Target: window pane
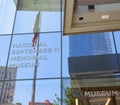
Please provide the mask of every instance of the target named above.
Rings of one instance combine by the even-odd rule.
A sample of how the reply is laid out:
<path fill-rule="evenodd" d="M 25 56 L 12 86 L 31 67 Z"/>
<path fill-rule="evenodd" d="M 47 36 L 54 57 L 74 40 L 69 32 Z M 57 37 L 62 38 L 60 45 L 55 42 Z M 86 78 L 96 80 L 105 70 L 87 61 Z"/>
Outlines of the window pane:
<path fill-rule="evenodd" d="M 40 27 L 39 31 L 42 32 L 47 32 L 60 31 L 61 26 L 60 19 L 61 21 L 60 5 L 60 0 L 51 1 L 51 0 L 46 1 L 42 2 L 37 0 L 38 1 L 29 2 L 26 0 L 22 1 L 19 1 L 18 9 L 16 19 L 14 31 L 14 33 L 29 33 L 33 32 L 33 26 L 36 18 L 36 14 L 39 12 L 40 12 L 39 21 L 39 27 Z M 20 27 L 22 28 L 19 28 Z"/>
<path fill-rule="evenodd" d="M 29 101 L 31 100 L 32 88 L 32 81 L 4 81 L 4 88 L 2 90 L 2 95 L 1 93 L 2 96 L 1 101 L 2 105 L 8 105 L 8 103 L 11 104 L 9 103 L 13 104 L 20 103 L 23 105 L 28 105 Z"/>
<path fill-rule="evenodd" d="M 31 100 L 32 92 L 32 81 L 16 81 L 16 85 L 15 90 L 14 100 L 13 103 L 21 103 L 23 105 L 28 105 Z"/>
<path fill-rule="evenodd" d="M 115 31 L 117 32 L 113 32 L 113 33 L 115 40 L 114 38 L 115 42 L 115 46 L 116 44 L 115 48 L 116 46 L 115 53 L 117 52 L 118 53 L 120 53 L 120 45 L 119 47 L 120 43 L 120 31 Z"/>
<path fill-rule="evenodd" d="M 60 101 L 58 101 L 56 97 L 59 97 L 60 99 L 60 80 L 56 80 L 52 79 L 54 80 L 50 79 L 52 80 L 37 80 L 37 82 L 36 86 L 37 84 L 36 89 L 36 94 L 35 98 L 36 96 L 35 102 L 39 102 L 40 104 L 40 102 L 44 103 L 46 101 L 44 100 L 49 100 L 50 103 L 54 103 L 57 102 L 58 104 L 56 105 L 60 105 Z"/>
<path fill-rule="evenodd" d="M 63 36 L 63 41 L 62 46 L 63 50 L 62 48 L 62 56 L 63 54 L 62 59 L 62 66 L 63 64 L 62 68 L 63 66 L 62 70 L 63 69 L 62 73 L 63 77 L 69 77 L 68 63 L 69 51 L 69 36 L 65 36 L 64 38 Z"/>
<path fill-rule="evenodd" d="M 15 91 L 15 85 L 16 87 L 15 83 L 16 85 L 16 81 L 4 81 L 2 85 L 1 86 L 1 93 L 0 96 L 1 94 L 0 98 L 1 96 L 0 101 L 2 104 L 5 104 L 13 102 Z"/>
<path fill-rule="evenodd" d="M 42 12 L 41 26 L 41 32 L 49 32 L 53 31 L 51 32 L 56 31 L 60 31 L 61 26 L 60 19 L 61 17 L 60 14 L 61 16 L 60 12 L 54 12 L 56 11 L 52 12 Z"/>
<path fill-rule="evenodd" d="M 40 35 L 39 42 L 39 48 L 38 53 L 39 51 L 38 58 L 37 55 L 36 54 L 36 48 L 35 50 L 32 46 L 32 36 L 31 34 L 15 35 L 14 34 L 13 38 L 10 55 L 9 59 L 9 63 L 8 66 L 11 67 L 17 68 L 17 78 L 33 78 L 33 73 L 35 69 L 34 66 L 35 68 L 36 57 L 39 59 L 38 60 L 37 73 L 37 77 L 40 78 L 58 77 L 60 77 L 60 33 L 47 33 L 45 34 L 38 34 Z"/>
<path fill-rule="evenodd" d="M 10 53 L 8 66 L 11 67 L 16 68 L 17 70 L 17 79 L 20 78 L 18 79 L 33 78 L 34 64 L 35 66 L 34 62 L 35 58 L 35 52 L 32 46 L 32 34 L 21 34 L 19 35 L 14 35 L 13 38 L 12 42 L 11 49 Z"/>
<path fill-rule="evenodd" d="M 69 71 L 67 67 L 69 67 L 69 60 L 68 62 L 69 57 L 78 57 L 85 56 L 98 55 L 111 54 L 113 53 L 114 45 L 112 45 L 113 42 L 111 38 L 111 33 L 109 32 L 99 33 L 100 32 L 96 33 L 89 33 L 87 34 L 75 35 L 76 36 L 72 35 L 67 37 L 63 37 L 63 70 L 64 68 L 63 72 L 63 76 L 69 76 L 69 72 Z M 68 74 L 66 74 L 67 72 Z"/>
<path fill-rule="evenodd" d="M 0 5 L 0 11 L 1 15 L 0 16 L 0 34 L 11 34 L 12 32 L 13 25 L 14 21 L 14 19 L 16 8 L 14 2 L 14 0 L 1 0 Z"/>
<path fill-rule="evenodd" d="M 5 36 L 0 36 L 0 66 L 1 66 L 5 67 L 6 65 L 8 54 L 10 41 L 11 36 L 9 35 L 7 36 L 3 35 Z"/>
<path fill-rule="evenodd" d="M 33 28 L 36 17 L 37 12 L 25 11 L 17 11 L 16 19 L 15 22 L 14 33 L 33 33 Z"/>
<path fill-rule="evenodd" d="M 38 66 L 37 77 L 40 78 L 58 77 L 60 77 L 60 49 L 61 51 L 60 46 L 60 33 L 47 33 L 43 34 L 40 34 L 39 43 L 39 47 L 38 62 L 39 65 Z"/>

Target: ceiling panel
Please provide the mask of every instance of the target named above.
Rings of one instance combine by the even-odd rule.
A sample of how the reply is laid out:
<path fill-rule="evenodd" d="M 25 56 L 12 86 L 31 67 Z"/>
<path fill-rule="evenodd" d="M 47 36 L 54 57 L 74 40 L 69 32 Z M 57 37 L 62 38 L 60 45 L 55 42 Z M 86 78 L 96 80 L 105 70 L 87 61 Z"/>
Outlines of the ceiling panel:
<path fill-rule="evenodd" d="M 19 0 L 18 10 L 33 11 L 60 11 L 60 0 Z M 16 0 L 15 1 L 16 3 Z"/>

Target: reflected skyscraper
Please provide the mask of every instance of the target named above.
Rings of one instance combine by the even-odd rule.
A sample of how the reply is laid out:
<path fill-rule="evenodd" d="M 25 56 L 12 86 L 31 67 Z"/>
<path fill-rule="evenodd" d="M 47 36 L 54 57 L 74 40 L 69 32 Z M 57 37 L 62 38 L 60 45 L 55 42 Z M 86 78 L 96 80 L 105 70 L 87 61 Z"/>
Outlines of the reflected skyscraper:
<path fill-rule="evenodd" d="M 110 37 L 109 33 L 105 32 L 107 33 L 94 33 L 88 34 L 74 35 L 69 37 L 69 53 L 70 57 L 81 56 L 92 55 L 107 54 L 111 53 L 112 51 L 110 39 Z"/>

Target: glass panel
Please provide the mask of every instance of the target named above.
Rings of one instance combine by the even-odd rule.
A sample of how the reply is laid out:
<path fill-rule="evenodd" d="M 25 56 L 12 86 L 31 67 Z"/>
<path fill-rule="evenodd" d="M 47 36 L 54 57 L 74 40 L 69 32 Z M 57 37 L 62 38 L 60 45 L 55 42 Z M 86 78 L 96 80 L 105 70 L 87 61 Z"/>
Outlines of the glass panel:
<path fill-rule="evenodd" d="M 56 31 L 60 31 L 60 26 L 61 28 L 60 23 L 61 18 L 60 7 L 60 0 L 55 0 L 54 2 L 50 0 L 44 1 L 45 2 L 41 1 L 36 0 L 38 1 L 29 2 L 26 0 L 22 1 L 20 1 L 18 7 L 17 15 L 15 25 L 14 33 L 29 33 L 33 32 L 33 26 L 36 18 L 36 14 L 39 12 L 40 12 L 39 25 L 40 28 L 39 29 L 40 32 L 47 32 Z M 20 27 L 22 28 L 19 28 Z"/>
<path fill-rule="evenodd" d="M 0 19 L 0 34 L 11 34 L 12 32 L 13 25 L 14 19 L 16 8 L 14 2 L 14 0 L 8 0 L 10 1 L 6 0 L 1 0 L 0 5 L 0 14 L 1 12 Z"/>
<path fill-rule="evenodd" d="M 0 36 L 0 66 L 1 66 L 5 67 L 6 65 L 8 54 L 9 47 L 10 41 L 11 36 L 9 35 L 7 36 Z"/>
<path fill-rule="evenodd" d="M 115 45 L 115 50 L 117 61 L 118 61 L 119 69 L 120 71 L 120 45 L 119 47 L 120 41 L 120 34 L 119 36 L 120 32 L 120 31 L 115 31 L 117 32 L 113 32 L 114 43 Z"/>
<path fill-rule="evenodd" d="M 43 78 L 56 77 L 60 77 L 60 50 L 61 52 L 60 45 L 60 33 L 47 33 L 45 34 L 40 34 L 39 43 L 39 51 L 38 58 L 38 62 L 39 66 L 38 64 L 37 77 L 39 78 Z"/>
<path fill-rule="evenodd" d="M 17 68 L 17 78 L 31 78 L 33 77 L 33 73 L 35 65 L 37 55 L 36 54 L 36 50 L 38 50 L 33 48 L 35 47 L 32 47 L 32 35 L 30 34 L 25 34 L 21 35 L 14 35 L 13 38 L 11 49 L 10 57 L 9 58 L 9 62 L 8 66 L 11 67 Z M 60 75 L 60 33 L 48 33 L 46 34 L 40 34 L 39 50 L 37 51 L 39 52 L 38 57 L 38 70 L 37 74 L 38 78 L 55 77 L 61 76 Z"/>
<path fill-rule="evenodd" d="M 113 33 L 115 40 L 116 49 L 117 53 L 120 53 L 120 45 L 119 47 L 120 43 L 120 31 L 115 31 L 117 32 L 113 32 Z"/>
<path fill-rule="evenodd" d="M 57 99 L 58 96 L 60 100 L 60 80 L 55 79 L 51 80 L 53 79 L 49 80 L 37 80 L 37 84 L 35 85 L 37 85 L 36 90 L 36 94 L 35 98 L 36 96 L 35 100 L 36 104 L 38 105 L 41 103 L 44 103 L 43 105 L 45 104 L 45 100 L 46 101 L 49 101 L 51 104 L 50 105 L 54 104 L 56 105 L 60 105 L 60 101 L 58 100 Z M 56 104 L 54 103 L 58 103 Z M 38 104 L 37 103 L 39 103 L 39 104 Z"/>
<path fill-rule="evenodd" d="M 9 103 L 13 102 L 15 91 L 16 82 L 14 81 L 4 81 L 2 85 L 1 92 L 0 96 L 1 95 L 0 101 L 2 105 L 4 104 L 7 105 L 5 104 Z"/>
<path fill-rule="evenodd" d="M 21 79 L 26 78 L 33 78 L 33 72 L 34 68 L 35 52 L 32 46 L 32 34 L 22 34 L 24 35 L 20 34 L 22 35 L 14 35 L 13 38 L 11 48 L 9 59 L 8 67 L 16 68 L 17 70 L 17 80 L 19 77 L 19 79 L 23 78 Z"/>
<path fill-rule="evenodd" d="M 37 13 L 37 10 L 36 12 L 26 11 L 17 11 L 16 19 L 15 22 L 14 33 L 33 33 L 33 28 Z"/>
<path fill-rule="evenodd" d="M 4 79 L 9 80 L 15 80 L 17 75 L 17 68 L 9 67 L 5 68 L 7 67 L 2 67 L 1 71 L 2 73 L 1 78 L 2 76 L 3 81 Z"/>
<path fill-rule="evenodd" d="M 13 103 L 20 103 L 22 105 L 28 105 L 31 100 L 32 92 L 32 81 L 16 81 L 16 85 L 15 90 L 14 99 Z"/>
<path fill-rule="evenodd" d="M 65 79 L 63 81 L 63 100 L 62 98 L 63 102 L 63 105 L 98 105 L 98 102 L 101 105 L 106 105 L 104 104 L 108 103 L 112 105 L 119 105 L 120 103 L 119 99 L 120 95 L 119 93 L 120 91 L 120 85 L 119 87 L 120 78 L 118 77 L 112 77 L 102 78 L 96 77 L 98 78 L 86 78 L 82 79 L 78 78 L 74 78 L 70 79 L 71 78 Z"/>
<path fill-rule="evenodd" d="M 54 12 L 56 11 L 52 12 L 42 12 L 41 26 L 41 32 L 49 32 L 53 31 L 51 32 L 56 31 L 60 31 L 61 25 L 60 21 L 61 19 L 61 13 L 59 12 Z"/>
<path fill-rule="evenodd" d="M 68 59 L 74 57 L 74 58 L 77 57 L 86 56 L 100 55 L 103 56 L 101 55 L 111 54 L 115 53 L 115 46 L 113 40 L 112 33 L 110 32 L 106 32 L 102 33 L 98 33 L 84 34 L 78 35 L 76 36 L 72 35 L 68 37 L 63 37 L 63 70 L 64 68 L 63 72 L 63 76 L 69 76 L 69 74 L 65 74 L 70 72 L 70 68 L 68 69 L 66 68 L 70 66 Z M 113 58 L 110 59 L 114 59 L 115 62 L 117 62 L 117 59 L 115 55 Z M 75 65 L 74 66 L 74 71 L 76 71 L 78 71 L 78 69 L 76 70 Z M 105 60 L 103 61 L 107 63 Z M 112 66 L 114 64 L 113 62 Z M 78 67 L 80 65 L 79 63 Z M 84 64 L 83 62 L 82 65 Z M 93 60 L 92 62 L 94 62 Z M 116 66 L 118 66 L 117 64 Z M 69 50 L 66 50 L 67 49 Z M 69 66 L 66 66 L 67 65 Z"/>
<path fill-rule="evenodd" d="M 63 66 L 62 70 L 63 68 L 62 73 L 63 77 L 69 77 L 68 63 L 69 51 L 70 53 L 69 48 L 69 36 L 64 36 L 66 37 L 61 37 L 63 38 L 62 49 L 62 56 L 63 54 L 62 59 L 62 64 L 63 65 L 62 68 Z"/>
<path fill-rule="evenodd" d="M 1 93 L 2 97 L 0 98 L 1 100 L 1 105 L 15 105 L 17 103 L 21 103 L 23 105 L 28 105 L 28 104 L 31 99 L 32 89 L 31 91 L 32 87 L 32 81 L 5 81 L 4 83 L 4 87 L 2 89 L 2 95 Z"/>

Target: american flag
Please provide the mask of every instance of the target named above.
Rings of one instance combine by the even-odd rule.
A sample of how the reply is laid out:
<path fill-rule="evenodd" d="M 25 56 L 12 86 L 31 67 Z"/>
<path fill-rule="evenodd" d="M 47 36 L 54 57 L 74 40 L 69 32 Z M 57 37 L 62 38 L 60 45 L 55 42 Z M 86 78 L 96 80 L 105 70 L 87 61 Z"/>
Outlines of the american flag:
<path fill-rule="evenodd" d="M 36 17 L 33 28 L 33 32 L 34 34 L 32 40 L 32 47 L 35 47 L 37 44 L 37 37 L 38 39 L 40 29 L 39 25 L 40 21 L 39 23 L 40 19 L 40 12 L 38 12 L 36 16 Z"/>

